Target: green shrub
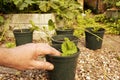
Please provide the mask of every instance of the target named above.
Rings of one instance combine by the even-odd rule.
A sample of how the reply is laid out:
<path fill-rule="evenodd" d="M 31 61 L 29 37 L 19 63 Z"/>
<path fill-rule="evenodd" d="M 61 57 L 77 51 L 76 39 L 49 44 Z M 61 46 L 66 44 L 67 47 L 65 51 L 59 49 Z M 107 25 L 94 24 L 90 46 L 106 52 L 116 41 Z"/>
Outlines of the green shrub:
<path fill-rule="evenodd" d="M 0 16 L 0 24 L 1 26 L 4 22 L 5 21 L 3 16 Z"/>
<path fill-rule="evenodd" d="M 101 23 L 107 22 L 107 20 L 104 14 L 98 14 L 100 15 L 95 15 L 95 21 L 98 22 L 103 22 Z"/>
<path fill-rule="evenodd" d="M 75 30 L 74 35 L 78 37 L 80 37 L 84 35 L 84 32 L 87 27 L 91 27 L 95 30 L 92 31 L 97 31 L 98 29 L 103 28 L 104 24 L 103 26 L 102 24 L 95 21 L 94 15 L 91 14 L 91 10 L 86 10 L 85 13 L 82 14 L 77 17 L 78 25 L 78 26 Z"/>
<path fill-rule="evenodd" d="M 107 28 L 106 26 L 107 33 L 116 34 L 118 34 L 119 36 L 120 32 L 120 20 L 116 21 L 118 22 L 111 23 L 107 23 Z"/>
<path fill-rule="evenodd" d="M 100 15 L 95 15 L 95 21 L 100 23 L 104 25 L 105 25 L 106 31 L 107 33 L 114 34 L 120 34 L 120 19 L 110 18 L 105 18 L 107 17 L 103 14 L 98 14 Z"/>
<path fill-rule="evenodd" d="M 1 2 L 2 2 L 2 7 L 3 5 L 2 9 L 3 8 L 2 10 L 7 13 L 12 13 L 17 12 L 17 13 L 21 12 L 26 13 L 24 12 L 31 13 L 37 13 L 35 12 L 39 13 L 52 12 L 56 11 L 55 12 L 61 11 L 65 11 L 63 10 L 67 8 L 68 10 L 72 8 L 76 7 L 76 4 L 74 4 L 78 2 L 74 0 L 4 0 L 2 1 L 0 1 Z M 71 6 L 68 6 L 69 5 Z"/>

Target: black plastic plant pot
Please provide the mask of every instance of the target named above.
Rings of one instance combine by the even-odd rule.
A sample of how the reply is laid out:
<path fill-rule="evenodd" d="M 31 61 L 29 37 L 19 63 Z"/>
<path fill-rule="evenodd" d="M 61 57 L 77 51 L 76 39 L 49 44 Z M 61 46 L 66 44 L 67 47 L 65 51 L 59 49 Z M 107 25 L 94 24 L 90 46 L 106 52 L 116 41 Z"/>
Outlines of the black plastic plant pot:
<path fill-rule="evenodd" d="M 30 29 L 16 29 L 13 31 L 16 43 L 16 46 L 22 45 L 28 43 L 32 43 L 33 39 L 33 31 L 30 31 Z"/>
<path fill-rule="evenodd" d="M 60 28 L 56 29 L 56 34 L 59 35 L 73 35 L 74 31 L 74 29 L 63 29 Z"/>
<path fill-rule="evenodd" d="M 73 55 L 64 57 L 62 56 L 54 56 L 48 55 L 46 56 L 46 60 L 54 65 L 54 69 L 49 71 L 48 72 L 48 76 L 49 80 L 75 80 L 75 76 L 77 63 L 78 57 L 80 53 L 78 49 L 78 52 Z M 57 48 L 55 49 L 57 49 L 61 46 L 57 46 Z"/>
<path fill-rule="evenodd" d="M 70 35 L 56 35 L 52 37 L 52 44 L 62 44 L 64 42 L 64 38 L 68 38 L 72 41 L 77 45 L 79 40 L 76 36 Z"/>
<path fill-rule="evenodd" d="M 100 49 L 102 46 L 103 38 L 105 30 L 102 28 L 96 32 L 94 32 L 93 33 L 92 28 L 87 28 L 86 30 L 88 31 L 85 31 L 85 36 L 86 48 L 88 48 L 94 50 Z"/>

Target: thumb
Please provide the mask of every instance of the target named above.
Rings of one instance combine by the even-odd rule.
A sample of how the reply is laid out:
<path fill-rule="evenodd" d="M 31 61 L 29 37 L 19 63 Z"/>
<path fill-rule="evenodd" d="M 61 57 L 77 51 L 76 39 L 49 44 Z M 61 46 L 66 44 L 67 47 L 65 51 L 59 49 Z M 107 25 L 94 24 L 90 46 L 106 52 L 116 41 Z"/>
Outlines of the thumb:
<path fill-rule="evenodd" d="M 48 62 L 42 61 L 33 61 L 33 66 L 36 70 L 37 69 L 49 70 L 53 70 L 54 69 L 54 65 Z"/>

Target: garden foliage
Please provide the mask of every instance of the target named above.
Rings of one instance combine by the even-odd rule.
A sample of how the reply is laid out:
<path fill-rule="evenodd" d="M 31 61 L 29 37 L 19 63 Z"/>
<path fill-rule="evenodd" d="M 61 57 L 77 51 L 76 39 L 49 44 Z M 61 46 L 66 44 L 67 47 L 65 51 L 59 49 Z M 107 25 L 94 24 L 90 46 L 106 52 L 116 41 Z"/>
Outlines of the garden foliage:
<path fill-rule="evenodd" d="M 62 45 L 61 47 L 62 51 L 62 56 L 69 56 L 75 54 L 77 52 L 77 48 L 74 42 L 70 41 L 69 38 L 65 38 L 65 40 Z"/>

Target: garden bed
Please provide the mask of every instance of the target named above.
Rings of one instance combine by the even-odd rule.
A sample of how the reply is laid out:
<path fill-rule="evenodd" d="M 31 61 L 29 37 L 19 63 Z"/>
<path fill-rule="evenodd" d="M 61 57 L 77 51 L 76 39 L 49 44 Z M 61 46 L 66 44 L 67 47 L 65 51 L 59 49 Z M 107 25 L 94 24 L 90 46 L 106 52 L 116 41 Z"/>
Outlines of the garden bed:
<path fill-rule="evenodd" d="M 92 50 L 87 49 L 84 44 L 85 44 L 84 38 L 82 39 L 80 39 L 80 41 L 78 45 L 80 49 L 81 53 L 79 56 L 77 68 L 76 73 L 76 80 L 120 80 L 120 59 L 119 61 L 118 57 L 120 58 L 120 41 L 120 36 L 114 35 L 105 35 L 104 37 L 103 44 L 102 48 L 94 51 Z M 0 67 L 0 80 L 48 80 L 47 77 L 47 72 L 43 70 L 34 70 L 18 71 L 13 69 L 2 67 Z M 2 46 L 4 46 L 3 44 Z"/>

